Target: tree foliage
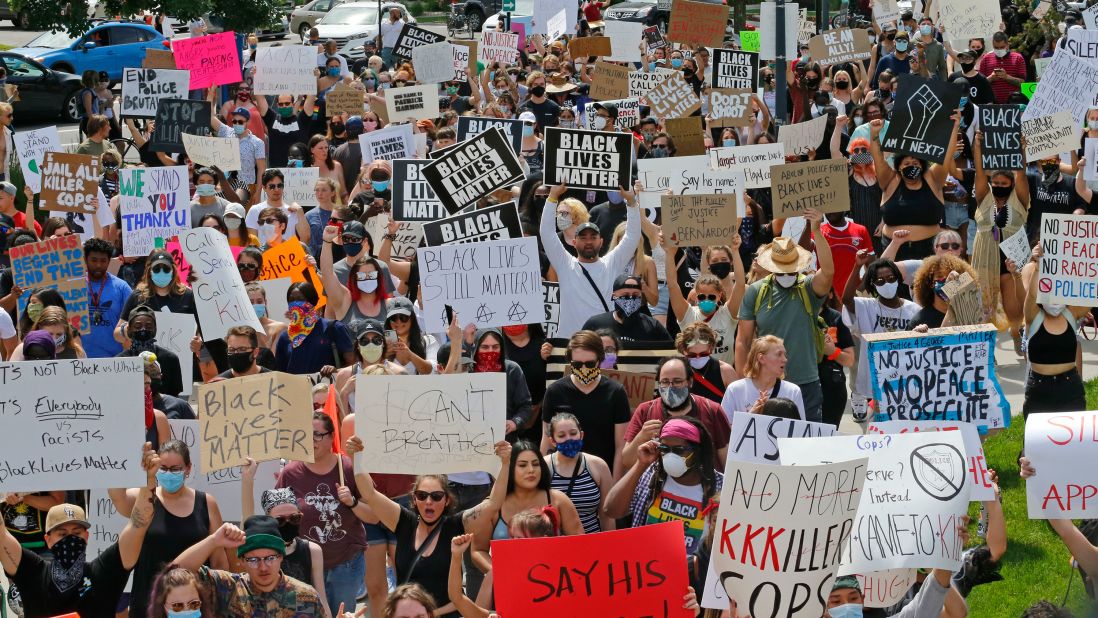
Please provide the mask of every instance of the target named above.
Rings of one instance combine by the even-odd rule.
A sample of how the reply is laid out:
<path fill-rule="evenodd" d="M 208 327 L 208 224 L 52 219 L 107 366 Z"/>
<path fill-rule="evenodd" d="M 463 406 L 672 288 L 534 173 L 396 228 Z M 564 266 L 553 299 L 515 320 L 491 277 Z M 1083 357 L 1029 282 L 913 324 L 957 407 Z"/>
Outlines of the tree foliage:
<path fill-rule="evenodd" d="M 285 9 L 282 2 L 270 0 L 105 0 L 104 6 L 107 16 L 121 15 L 125 17 L 137 15 L 144 11 L 163 13 L 183 22 L 208 14 L 221 19 L 226 29 L 244 33 L 255 30 L 268 23 L 278 20 Z M 13 10 L 26 12 L 30 19 L 32 29 L 43 30 L 61 30 L 77 35 L 86 31 L 91 25 L 91 19 L 94 14 L 94 4 L 89 4 L 89 0 L 69 0 L 63 3 L 56 0 L 11 0 Z"/>

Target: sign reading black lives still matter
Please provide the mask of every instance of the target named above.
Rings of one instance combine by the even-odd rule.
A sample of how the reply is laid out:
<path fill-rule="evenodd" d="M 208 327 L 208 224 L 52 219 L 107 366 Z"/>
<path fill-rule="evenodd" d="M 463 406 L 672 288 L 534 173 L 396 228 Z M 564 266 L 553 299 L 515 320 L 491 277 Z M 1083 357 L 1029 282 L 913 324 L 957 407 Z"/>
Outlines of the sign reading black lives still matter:
<path fill-rule="evenodd" d="M 154 130 L 150 140 L 149 150 L 156 152 L 180 152 L 184 150 L 182 134 L 186 133 L 191 135 L 210 136 L 211 114 L 211 103 L 206 101 L 179 99 L 159 99 L 157 107 Z"/>
<path fill-rule="evenodd" d="M 890 122 L 883 141 L 883 150 L 903 155 L 910 155 L 923 160 L 940 163 L 944 162 L 947 146 L 954 122 L 951 117 L 959 105 L 963 91 L 962 87 L 935 79 L 930 80 L 911 74 L 901 75 Z"/>
<path fill-rule="evenodd" d="M 553 186 L 563 183 L 574 189 L 617 190 L 621 187 L 628 189 L 632 186 L 631 172 L 632 134 L 547 127 L 545 133 L 544 183 Z"/>
<path fill-rule="evenodd" d="M 981 160 L 985 170 L 1018 170 L 1024 168 L 1021 141 L 1021 125 L 1022 109 L 1017 105 L 987 105 L 978 107 L 979 128 L 982 133 Z"/>
<path fill-rule="evenodd" d="M 434 221 L 447 215 L 446 210 L 420 171 L 431 161 L 411 159 L 399 159 L 392 161 L 393 171 L 392 213 L 394 220 L 403 222 L 416 221 Z"/>
<path fill-rule="evenodd" d="M 452 214 L 497 189 L 510 185 L 524 177 L 522 167 L 503 132 L 497 127 L 468 141 L 458 143 L 444 155 L 422 168 L 422 173 L 448 212 Z"/>
<path fill-rule="evenodd" d="M 446 37 L 408 23 L 406 23 L 403 27 L 393 49 L 393 55 L 410 61 L 412 57 L 412 49 L 421 46 L 445 41 Z"/>
<path fill-rule="evenodd" d="M 457 142 L 463 142 L 493 128 L 499 128 L 509 138 L 512 148 L 516 155 L 521 152 L 522 132 L 523 121 L 515 119 L 505 119 L 463 116 L 459 116 L 457 126 Z"/>
<path fill-rule="evenodd" d="M 758 53 L 726 49 L 714 49 L 711 85 L 715 88 L 726 89 L 747 89 L 753 91 L 758 88 Z"/>
<path fill-rule="evenodd" d="M 428 246 L 436 246 L 515 238 L 522 238 L 522 233 L 516 203 L 511 201 L 506 203 L 458 214 L 448 218 L 423 224 L 424 240 Z"/>

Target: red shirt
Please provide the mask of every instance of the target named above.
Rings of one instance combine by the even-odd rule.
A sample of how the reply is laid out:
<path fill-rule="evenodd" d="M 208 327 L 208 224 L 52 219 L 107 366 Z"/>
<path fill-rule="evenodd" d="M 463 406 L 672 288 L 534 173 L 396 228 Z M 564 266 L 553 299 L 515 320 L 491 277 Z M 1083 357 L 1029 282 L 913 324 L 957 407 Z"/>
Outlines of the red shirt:
<path fill-rule="evenodd" d="M 714 453 L 728 446 L 730 439 L 730 425 L 726 414 L 719 404 L 704 397 L 692 394 L 693 406 L 687 414 L 697 420 L 706 428 L 713 443 Z M 629 442 L 639 433 L 644 423 L 649 420 L 658 420 L 665 421 L 670 419 L 663 408 L 661 399 L 658 397 L 640 404 L 634 412 L 626 429 L 625 441 Z"/>
<path fill-rule="evenodd" d="M 17 210 L 11 216 L 17 229 L 25 229 L 26 217 L 25 213 Z M 34 231 L 40 239 L 42 235 L 42 229 L 40 224 L 36 221 L 34 223 Z"/>
<path fill-rule="evenodd" d="M 846 227 L 841 230 L 834 227 L 825 219 L 821 225 L 821 229 L 828 243 L 832 253 L 835 270 L 833 285 L 837 297 L 841 298 L 846 285 L 847 280 L 854 268 L 857 251 L 864 249 L 873 250 L 872 238 L 866 227 L 854 222 L 848 218 Z"/>
<path fill-rule="evenodd" d="M 583 9 L 584 19 L 589 22 L 600 21 L 602 20 L 602 15 L 600 9 L 606 4 L 603 2 L 589 2 Z"/>
<path fill-rule="evenodd" d="M 1003 69 L 1009 76 L 1025 80 L 1027 75 L 1026 60 L 1021 54 L 1012 51 L 1007 53 L 1003 58 L 999 58 L 991 51 L 990 51 L 981 58 L 979 65 L 979 71 L 988 78 L 999 68 Z M 1006 104 L 1010 95 L 1020 91 L 1020 86 L 1008 82 L 1004 80 L 990 81 L 996 104 Z"/>

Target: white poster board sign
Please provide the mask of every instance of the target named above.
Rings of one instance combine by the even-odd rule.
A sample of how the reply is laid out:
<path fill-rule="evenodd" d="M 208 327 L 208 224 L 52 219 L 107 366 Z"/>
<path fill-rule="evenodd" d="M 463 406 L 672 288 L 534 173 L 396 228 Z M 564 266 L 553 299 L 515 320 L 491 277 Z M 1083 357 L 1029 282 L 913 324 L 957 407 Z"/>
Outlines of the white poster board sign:
<path fill-rule="evenodd" d="M 198 166 L 214 166 L 224 172 L 241 170 L 240 139 L 233 137 L 198 136 L 182 133 L 182 139 L 187 156 Z"/>
<path fill-rule="evenodd" d="M 1065 413 L 1033 414 L 1026 419 L 1025 434 L 1025 453 L 1037 473 L 1026 481 L 1027 506 L 1029 519 L 1095 519 L 1098 515 L 1098 484 L 1095 479 L 1093 462 L 1098 461 L 1098 410 Z"/>
<path fill-rule="evenodd" d="M 41 167 L 46 152 L 62 152 L 61 141 L 57 127 L 54 125 L 32 130 L 21 131 L 14 134 L 15 148 L 18 155 L 24 179 L 28 186 L 36 193 L 41 192 Z"/>
<path fill-rule="evenodd" d="M 736 412 L 732 414 L 731 433 L 728 448 L 728 459 L 756 463 L 778 464 L 780 460 L 777 441 L 779 437 L 783 438 L 832 436 L 837 434 L 836 428 L 830 424 L 783 418 L 744 412 Z"/>
<path fill-rule="evenodd" d="M 315 193 L 316 182 L 319 178 L 319 167 L 303 167 L 301 168 L 276 168 L 284 175 L 284 188 L 283 199 L 286 204 L 296 204 L 306 207 L 318 206 L 318 202 Z M 262 199 L 266 199 L 265 191 Z"/>
<path fill-rule="evenodd" d="M 223 338 L 231 326 L 249 326 L 259 331 L 263 330 L 246 292 L 226 237 L 214 228 L 198 227 L 179 234 L 179 242 L 185 257 L 192 268 L 191 273 L 198 278 L 192 284 L 204 341 Z"/>
<path fill-rule="evenodd" d="M 258 48 L 256 58 L 253 86 L 256 95 L 314 94 L 317 89 L 317 52 L 315 47 L 306 45 L 283 45 Z"/>
<path fill-rule="evenodd" d="M 179 99 L 188 97 L 190 78 L 190 72 L 186 70 L 150 69 L 126 67 L 123 72 L 121 108 L 121 116 L 156 117 L 158 103 L 160 99 Z"/>
<path fill-rule="evenodd" d="M 179 396 L 184 399 L 188 398 L 192 391 L 194 383 L 193 370 L 193 363 L 194 355 L 191 349 L 190 344 L 197 331 L 195 317 L 190 314 L 174 313 L 167 311 L 159 311 L 156 315 L 156 344 L 174 353 L 178 356 L 183 389 Z"/>
<path fill-rule="evenodd" d="M 783 165 L 785 161 L 785 145 L 778 143 L 731 147 L 720 147 L 709 150 L 709 157 L 710 167 L 715 170 L 721 169 L 738 170 L 743 174 L 745 189 L 771 188 L 770 167 L 777 165 Z"/>
<path fill-rule="evenodd" d="M 874 421 L 867 426 L 866 434 L 899 434 L 944 431 L 955 431 L 960 433 L 964 441 L 966 460 L 966 469 L 971 487 L 970 500 L 975 501 L 987 501 L 995 499 L 994 485 L 991 480 L 978 430 L 975 425 L 953 421 Z"/>
<path fill-rule="evenodd" d="M 1090 257 L 1098 254 L 1098 215 L 1065 215 L 1044 213 L 1041 223 L 1040 242 L 1045 252 L 1039 261 L 1038 289 L 1037 302 L 1078 306 L 1098 306 L 1098 261 Z"/>
<path fill-rule="evenodd" d="M 123 248 L 125 257 L 145 257 L 156 247 L 157 239 L 170 240 L 183 231 L 191 229 L 188 166 L 169 166 L 165 167 L 133 167 L 119 170 L 119 208 L 122 225 Z"/>

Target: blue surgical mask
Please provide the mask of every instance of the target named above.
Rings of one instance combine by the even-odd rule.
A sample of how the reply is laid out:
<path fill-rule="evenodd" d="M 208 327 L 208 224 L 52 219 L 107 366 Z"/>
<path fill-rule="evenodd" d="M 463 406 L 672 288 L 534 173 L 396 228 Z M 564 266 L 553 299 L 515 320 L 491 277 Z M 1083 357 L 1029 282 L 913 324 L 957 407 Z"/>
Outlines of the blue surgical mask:
<path fill-rule="evenodd" d="M 246 130 L 246 125 L 239 125 L 233 124 L 233 131 L 236 136 L 243 135 Z"/>
<path fill-rule="evenodd" d="M 671 61 L 671 66 L 676 69 L 681 68 L 681 67 L 683 63 L 683 59 L 677 58 L 672 58 Z"/>
<path fill-rule="evenodd" d="M 716 310 L 717 306 L 717 302 L 713 300 L 703 300 L 698 302 L 698 307 L 703 313 L 707 315 L 712 314 Z"/>
<path fill-rule="evenodd" d="M 522 133 L 523 137 L 530 137 L 534 135 L 534 127 L 531 125 L 524 125 L 522 129 Z"/>
<path fill-rule="evenodd" d="M 173 272 L 162 273 L 164 272 L 153 272 L 151 275 L 151 282 L 158 287 L 167 287 L 171 283 L 173 276 Z"/>
<path fill-rule="evenodd" d="M 619 204 L 623 202 L 623 197 L 619 191 L 607 191 L 606 193 L 608 201 L 612 204 Z"/>
<path fill-rule="evenodd" d="M 287 166 L 291 168 L 303 168 L 303 161 L 304 160 L 300 159 L 291 158 L 287 160 Z"/>
<path fill-rule="evenodd" d="M 216 191 L 217 189 L 215 185 L 203 183 L 196 185 L 196 191 L 197 195 L 204 197 L 210 197 L 216 195 Z"/>
<path fill-rule="evenodd" d="M 377 193 L 384 192 L 388 189 L 390 182 L 388 179 L 383 181 L 371 181 L 371 185 L 374 192 Z"/>
<path fill-rule="evenodd" d="M 907 41 L 897 41 L 895 45 L 896 51 L 901 52 L 907 52 L 909 44 Z"/>
<path fill-rule="evenodd" d="M 863 606 L 859 604 L 846 604 L 827 609 L 828 613 L 831 618 L 862 618 L 863 614 Z"/>
<path fill-rule="evenodd" d="M 184 471 L 172 472 L 168 472 L 164 470 L 159 470 L 155 473 L 159 485 L 168 493 L 174 493 L 178 491 L 184 486 Z"/>
<path fill-rule="evenodd" d="M 649 71 L 655 71 L 655 70 L 657 66 L 657 62 L 653 61 L 648 63 L 648 67 Z"/>
<path fill-rule="evenodd" d="M 253 304 L 253 309 L 257 317 L 260 318 L 266 317 L 267 313 L 267 308 L 265 304 Z"/>
<path fill-rule="evenodd" d="M 340 76 L 341 72 L 341 67 L 328 67 L 327 72 L 328 76 L 336 77 Z"/>
<path fill-rule="evenodd" d="M 582 451 L 583 445 L 583 439 L 570 439 L 556 445 L 559 452 L 566 457 L 572 458 L 577 456 Z"/>
<path fill-rule="evenodd" d="M 722 140 L 722 145 L 725 147 L 733 147 L 737 144 L 736 143 L 734 139 L 728 138 L 730 139 L 726 139 Z"/>
<path fill-rule="evenodd" d="M 175 612 L 168 609 L 167 614 L 168 618 L 201 618 L 202 614 L 201 608 L 193 610 L 187 610 L 180 612 Z"/>
<path fill-rule="evenodd" d="M 933 26 L 926 24 L 920 26 L 919 30 L 921 35 L 926 36 L 932 35 L 933 30 Z"/>

